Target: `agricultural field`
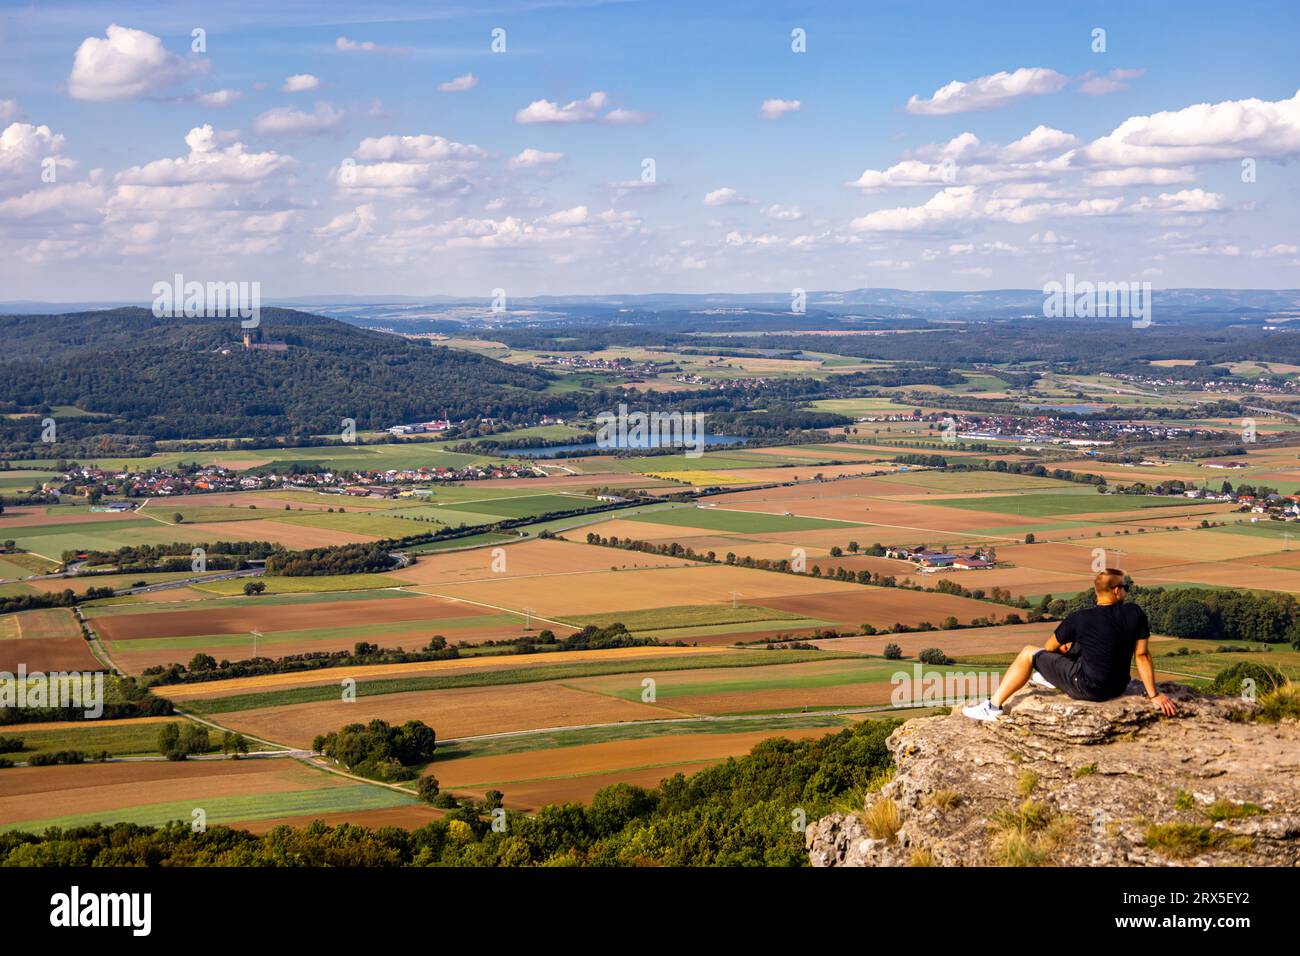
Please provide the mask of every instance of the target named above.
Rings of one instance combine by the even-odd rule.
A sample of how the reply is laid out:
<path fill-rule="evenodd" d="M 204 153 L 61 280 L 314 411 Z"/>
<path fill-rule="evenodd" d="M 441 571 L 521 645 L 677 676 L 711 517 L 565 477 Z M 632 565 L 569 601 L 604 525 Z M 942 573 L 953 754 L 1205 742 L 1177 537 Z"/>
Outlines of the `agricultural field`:
<path fill-rule="evenodd" d="M 185 573 L 88 577 L 67 586 L 171 583 L 179 586 L 92 602 L 80 608 L 103 656 L 128 674 L 190 662 L 198 653 L 229 661 L 352 650 L 360 643 L 416 650 L 438 635 L 459 649 L 455 659 L 303 669 L 152 687 L 186 713 L 222 729 L 241 732 L 262 749 L 310 747 L 314 738 L 351 722 L 423 720 L 438 731 L 440 751 L 426 767 L 450 794 L 478 799 L 498 789 L 511 809 L 530 813 L 546 803 L 587 799 L 609 783 L 653 784 L 746 752 L 765 736 L 810 737 L 891 712 L 891 677 L 929 647 L 941 649 L 958 668 L 1001 668 L 1023 644 L 1042 644 L 1054 623 L 1019 623 L 1023 610 L 987 599 L 995 588 L 1017 598 L 1069 597 L 1088 587 L 1098 550 L 1142 584 L 1282 590 L 1300 594 L 1300 539 L 1293 555 L 1288 525 L 1252 522 L 1228 503 L 1100 494 L 1091 486 L 1026 475 L 904 466 L 891 459 L 934 434 L 899 422 L 863 423 L 829 443 L 708 451 L 703 457 L 569 458 L 553 477 L 415 488 L 403 497 L 348 499 L 301 490 L 181 497 L 123 515 L 90 514 L 83 508 L 15 509 L 11 536 L 36 553 L 145 542 L 267 540 L 289 548 L 322 547 L 597 507 L 598 488 L 649 496 L 627 508 L 537 522 L 502 534 L 486 530 L 411 548 L 409 565 L 380 573 L 263 578 L 264 593 L 245 596 L 246 579 L 192 580 Z M 414 826 L 438 817 L 406 784 L 394 788 L 330 773 L 306 755 L 192 760 L 179 768 L 143 758 L 156 750 L 156 722 L 30 728 L 27 753 L 72 748 L 115 755 L 107 764 L 9 769 L 0 778 L 0 828 L 105 819 L 156 822 L 203 805 L 210 818 L 257 829 L 314 819 Z M 70 610 L 57 609 L 0 616 L 0 656 L 100 667 Z M 1162 677 L 1203 682 L 1240 654 L 1178 651 L 1189 642 L 1157 637 L 1153 644 Z M 616 626 L 644 645 L 574 652 L 535 642 L 527 654 L 507 642 Z M 875 552 L 875 545 L 990 553 L 991 568 L 930 570 Z M 806 573 L 791 575 L 760 564 L 799 561 Z M 587 537 L 644 542 L 640 550 L 602 545 Z M 1286 475 L 1288 464 L 1276 455 L 1259 468 Z M 887 398 L 862 413 L 899 412 Z M 355 680 L 356 701 L 345 701 L 340 687 Z M 899 645 L 902 661 L 884 659 L 888 644 Z M 942 581 L 961 586 L 958 594 L 934 591 Z M 5 585 L 30 594 L 41 581 Z M 695 500 L 680 500 L 690 488 L 710 490 Z M 1270 659 L 1293 668 L 1289 651 Z M 768 649 L 797 640 L 801 649 Z"/>

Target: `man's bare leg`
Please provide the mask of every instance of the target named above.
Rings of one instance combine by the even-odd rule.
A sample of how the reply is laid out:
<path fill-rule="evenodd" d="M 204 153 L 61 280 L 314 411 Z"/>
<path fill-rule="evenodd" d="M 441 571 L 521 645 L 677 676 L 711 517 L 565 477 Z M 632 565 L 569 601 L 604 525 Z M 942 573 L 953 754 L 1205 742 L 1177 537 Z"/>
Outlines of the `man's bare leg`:
<path fill-rule="evenodd" d="M 1027 683 L 1033 671 L 1033 656 L 1043 648 L 1025 645 L 1005 673 L 999 686 L 990 699 L 994 708 L 1001 708 L 1004 702 L 1008 698 Z"/>

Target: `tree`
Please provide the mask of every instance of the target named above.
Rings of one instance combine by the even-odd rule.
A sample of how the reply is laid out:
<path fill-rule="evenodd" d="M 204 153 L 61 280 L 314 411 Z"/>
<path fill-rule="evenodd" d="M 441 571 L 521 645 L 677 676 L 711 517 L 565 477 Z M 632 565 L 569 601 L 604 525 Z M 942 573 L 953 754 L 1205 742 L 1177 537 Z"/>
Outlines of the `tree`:
<path fill-rule="evenodd" d="M 489 810 L 495 810 L 502 807 L 504 795 L 502 791 L 494 789 L 485 790 L 485 804 Z"/>
<path fill-rule="evenodd" d="M 1183 638 L 1200 638 L 1210 636 L 1214 629 L 1210 614 L 1201 603 L 1193 601 L 1184 601 L 1173 605 L 1166 617 L 1163 630 L 1172 636 Z"/>
<path fill-rule="evenodd" d="M 239 759 L 240 756 L 248 753 L 249 749 L 248 741 L 241 733 L 225 731 L 222 738 L 222 750 L 223 754 L 231 755 L 233 759 Z"/>
<path fill-rule="evenodd" d="M 901 659 L 902 655 L 901 647 L 895 643 L 892 642 L 885 645 L 883 652 L 885 658 L 891 660 Z"/>
<path fill-rule="evenodd" d="M 180 512 L 175 512 L 172 517 L 173 523 L 178 524 L 182 523 L 184 521 L 184 517 Z"/>
<path fill-rule="evenodd" d="M 210 747 L 210 742 L 208 730 L 205 726 L 187 722 L 179 731 L 179 747 L 187 755 L 205 753 Z"/>
<path fill-rule="evenodd" d="M 1025 535 L 1024 542 L 1026 544 L 1034 544 L 1036 540 L 1034 533 L 1030 532 Z"/>
<path fill-rule="evenodd" d="M 266 590 L 266 586 L 265 582 L 259 581 L 248 581 L 243 586 L 243 591 L 246 596 L 254 596 L 262 593 Z"/>
<path fill-rule="evenodd" d="M 417 786 L 417 793 L 420 799 L 431 804 L 439 794 L 440 790 L 439 781 L 431 775 L 424 775 L 419 780 Z"/>
<path fill-rule="evenodd" d="M 856 554 L 860 549 L 859 542 L 855 541 L 850 541 L 847 546 L 849 553 Z"/>
<path fill-rule="evenodd" d="M 920 661 L 923 663 L 937 666 L 951 663 L 951 661 L 943 651 L 937 648 L 924 648 L 918 656 Z"/>
<path fill-rule="evenodd" d="M 185 759 L 186 755 L 180 746 L 180 725 L 174 722 L 165 724 L 158 732 L 158 750 L 167 760 L 177 761 Z"/>
<path fill-rule="evenodd" d="M 215 669 L 217 665 L 215 658 L 210 655 L 203 653 L 196 653 L 187 666 L 190 671 L 207 671 Z"/>

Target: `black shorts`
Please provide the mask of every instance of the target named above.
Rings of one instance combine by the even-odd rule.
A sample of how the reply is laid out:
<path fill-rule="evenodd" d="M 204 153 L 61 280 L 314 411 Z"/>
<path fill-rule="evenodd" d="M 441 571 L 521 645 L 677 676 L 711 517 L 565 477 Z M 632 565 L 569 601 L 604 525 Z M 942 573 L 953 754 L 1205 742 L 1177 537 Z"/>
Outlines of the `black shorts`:
<path fill-rule="evenodd" d="M 1034 669 L 1043 675 L 1049 682 L 1072 698 L 1081 700 L 1100 701 L 1111 699 L 1119 695 L 1106 693 L 1087 680 L 1084 674 L 1080 660 L 1058 652 L 1039 650 L 1032 658 Z"/>

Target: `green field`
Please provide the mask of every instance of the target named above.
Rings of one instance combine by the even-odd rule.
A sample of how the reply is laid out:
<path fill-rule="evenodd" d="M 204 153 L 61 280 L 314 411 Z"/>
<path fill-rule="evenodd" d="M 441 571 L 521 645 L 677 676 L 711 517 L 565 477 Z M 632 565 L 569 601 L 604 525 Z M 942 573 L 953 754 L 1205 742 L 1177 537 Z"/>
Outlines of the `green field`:
<path fill-rule="evenodd" d="M 163 723 L 150 723 L 103 725 L 93 721 L 82 721 L 68 724 L 58 729 L 42 730 L 25 730 L 22 725 L 0 726 L 0 735 L 24 739 L 24 750 L 2 755 L 16 762 L 25 761 L 35 753 L 51 753 L 63 750 L 80 750 L 88 754 L 97 754 L 106 750 L 113 756 L 158 755 L 158 735 Z M 210 745 L 207 753 L 220 752 L 221 733 L 209 729 Z M 252 740 L 248 744 L 252 750 L 268 749 Z"/>
<path fill-rule="evenodd" d="M 834 729 L 852 725 L 854 721 L 848 718 L 823 714 L 811 714 L 765 720 L 718 719 L 675 722 L 670 720 L 624 726 L 611 726 L 508 735 L 439 744 L 434 760 L 423 768 L 437 776 L 437 765 L 444 762 L 469 757 L 503 756 L 512 754 L 630 740 L 703 734 L 725 734 L 767 731 L 778 737 L 783 730 L 824 727 Z"/>
<path fill-rule="evenodd" d="M 264 575 L 255 579 L 233 579 L 196 584 L 193 589 L 217 595 L 242 595 L 244 586 L 249 580 L 256 580 L 266 584 L 266 590 L 262 596 L 325 592 L 356 591 L 402 587 L 404 583 L 396 577 L 377 573 L 360 573 L 347 575 L 288 576 L 280 575 Z M 395 574 L 400 576 L 400 568 Z"/>
<path fill-rule="evenodd" d="M 463 687 L 540 682 L 612 674 L 714 668 L 737 668 L 820 661 L 848 656 L 821 651 L 735 651 L 685 659 L 677 657 L 585 662 L 493 670 L 486 672 L 392 679 L 378 679 L 358 682 L 358 697 Z M 323 686 L 297 688 L 190 701 L 186 709 L 203 715 L 338 699 L 338 686 L 331 683 Z"/>
<path fill-rule="evenodd" d="M 714 508 L 686 507 L 629 516 L 619 514 L 634 521 L 729 532 L 750 533 L 763 533 L 861 527 L 854 523 L 834 520 L 718 509 Z"/>
<path fill-rule="evenodd" d="M 1025 475 L 980 471 L 954 472 L 932 471 L 909 472 L 881 476 L 880 480 L 899 485 L 962 493 L 991 492 L 1031 489 L 1066 489 L 1087 490 L 1059 480 Z"/>
<path fill-rule="evenodd" d="M 258 642 L 260 647 L 286 643 L 336 639 L 371 640 L 424 628 L 429 638 L 443 632 L 454 637 L 456 631 L 470 628 L 518 625 L 522 633 L 524 620 L 520 614 L 499 614 L 403 621 L 365 625 L 299 630 L 263 631 Z M 165 650 L 193 650 L 226 647 L 242 647 L 248 649 L 251 657 L 252 639 L 249 632 L 232 634 L 228 633 L 174 637 L 128 639 L 111 642 L 113 651 L 158 649 Z M 427 644 L 427 640 L 407 637 L 403 641 L 408 648 L 418 645 Z"/>
<path fill-rule="evenodd" d="M 195 805 L 201 803 L 208 825 L 294 816 L 377 809 L 413 804 L 415 798 L 389 788 L 359 783 L 319 789 L 225 797 L 213 797 L 168 803 L 158 803 L 70 816 L 40 819 L 0 825 L 0 831 L 24 831 L 39 832 L 49 827 L 70 827 L 119 822 L 157 827 L 175 819 L 190 823 Z"/>
<path fill-rule="evenodd" d="M 1131 511 L 1177 507 L 1196 508 L 1198 503 L 1183 497 L 1165 497 L 1100 494 L 1086 491 L 1057 493 L 1034 493 L 970 499 L 941 499 L 926 503 L 966 510 L 1037 517 L 1051 517 L 1060 515 Z"/>

